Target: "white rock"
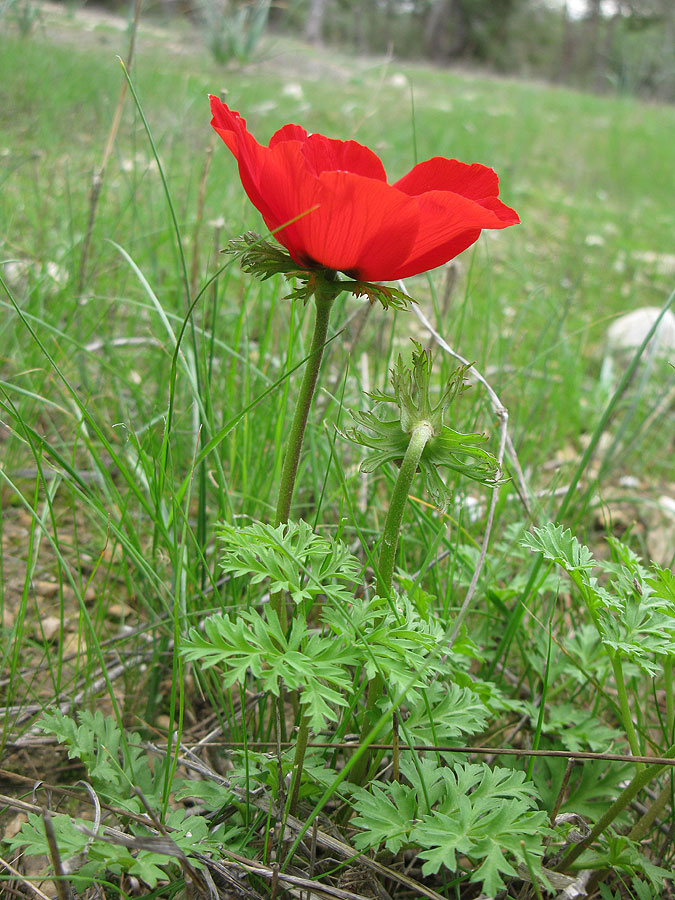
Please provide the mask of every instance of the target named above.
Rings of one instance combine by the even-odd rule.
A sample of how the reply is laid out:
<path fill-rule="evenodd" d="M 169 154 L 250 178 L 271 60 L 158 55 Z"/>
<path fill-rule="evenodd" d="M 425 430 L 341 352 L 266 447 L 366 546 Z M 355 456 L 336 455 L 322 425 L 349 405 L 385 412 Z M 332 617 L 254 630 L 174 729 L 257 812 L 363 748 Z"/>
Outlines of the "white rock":
<path fill-rule="evenodd" d="M 642 343 L 658 317 L 661 311 L 659 307 L 642 307 L 622 316 L 613 322 L 607 331 L 607 350 L 611 353 L 636 350 Z M 668 354 L 675 351 L 675 315 L 672 311 L 668 310 L 663 317 L 657 329 L 647 352 L 654 352 Z"/>
<path fill-rule="evenodd" d="M 282 89 L 282 94 L 293 99 L 302 100 L 304 95 L 302 85 L 296 82 L 289 82 L 284 85 Z"/>
<path fill-rule="evenodd" d="M 607 329 L 605 351 L 600 376 L 600 384 L 608 391 L 613 391 L 635 352 L 642 344 L 661 312 L 660 307 L 641 307 L 616 319 Z M 666 362 L 675 359 L 675 314 L 669 309 L 664 315 L 642 356 L 641 362 L 651 369 L 656 362 Z"/>

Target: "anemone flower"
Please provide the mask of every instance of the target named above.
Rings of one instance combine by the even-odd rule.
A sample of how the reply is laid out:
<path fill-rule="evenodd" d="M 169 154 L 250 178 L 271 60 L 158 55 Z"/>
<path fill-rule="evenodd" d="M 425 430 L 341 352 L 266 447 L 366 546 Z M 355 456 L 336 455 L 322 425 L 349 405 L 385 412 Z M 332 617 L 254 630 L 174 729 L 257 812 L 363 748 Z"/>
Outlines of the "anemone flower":
<path fill-rule="evenodd" d="M 498 199 L 498 177 L 494 170 L 478 163 L 468 164 L 438 156 L 416 165 L 407 175 L 390 185 L 381 160 L 372 150 L 354 141 L 342 141 L 308 133 L 299 125 L 287 124 L 275 133 L 267 146 L 261 145 L 247 129 L 245 119 L 211 95 L 212 125 L 237 159 L 243 188 L 278 241 L 287 249 L 294 261 L 304 268 L 323 268 L 341 272 L 362 282 L 391 281 L 411 276 L 442 265 L 476 242 L 482 229 L 501 229 L 520 222 L 517 213 Z"/>

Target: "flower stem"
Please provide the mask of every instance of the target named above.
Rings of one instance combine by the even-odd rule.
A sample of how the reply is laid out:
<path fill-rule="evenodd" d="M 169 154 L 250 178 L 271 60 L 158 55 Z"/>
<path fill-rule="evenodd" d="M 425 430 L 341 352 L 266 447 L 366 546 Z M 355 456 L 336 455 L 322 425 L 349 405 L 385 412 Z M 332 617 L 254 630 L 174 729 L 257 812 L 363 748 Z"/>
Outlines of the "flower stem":
<path fill-rule="evenodd" d="M 427 422 L 421 422 L 413 428 L 407 450 L 401 466 L 390 502 L 383 533 L 378 564 L 378 589 L 385 597 L 391 593 L 395 560 L 403 516 L 413 478 L 417 470 L 420 458 L 425 446 L 433 435 L 432 426 Z M 361 739 L 370 731 L 377 716 L 376 704 L 382 695 L 384 684 L 383 677 L 377 672 L 368 684 L 366 708 L 361 727 Z M 362 784 L 366 773 L 370 758 L 369 754 L 364 754 L 353 768 L 350 779 L 353 783 Z"/>
<path fill-rule="evenodd" d="M 640 820 L 636 823 L 628 834 L 628 838 L 633 841 L 639 842 L 643 839 L 654 823 L 657 817 L 662 811 L 670 800 L 672 795 L 672 786 L 669 779 L 658 796 L 647 810 Z"/>
<path fill-rule="evenodd" d="M 318 289 L 314 296 L 316 309 L 314 329 L 310 351 L 306 364 L 287 445 L 282 472 L 274 524 L 278 525 L 288 521 L 295 482 L 306 425 L 321 365 L 328 328 L 330 311 L 336 293 L 322 292 Z"/>
<path fill-rule="evenodd" d="M 333 286 L 319 282 L 314 297 L 316 307 L 314 329 L 310 351 L 305 367 L 284 459 L 274 522 L 275 526 L 288 521 L 306 425 L 320 370 L 328 329 L 331 306 L 338 292 Z M 270 597 L 270 606 L 277 614 L 283 629 L 287 621 L 283 595 L 280 591 Z"/>
<path fill-rule="evenodd" d="M 426 422 L 420 422 L 412 431 L 409 444 L 401 466 L 391 499 L 384 528 L 378 564 L 379 588 L 387 596 L 391 591 L 395 559 L 403 516 L 410 488 L 424 448 L 433 434 L 432 426 Z"/>

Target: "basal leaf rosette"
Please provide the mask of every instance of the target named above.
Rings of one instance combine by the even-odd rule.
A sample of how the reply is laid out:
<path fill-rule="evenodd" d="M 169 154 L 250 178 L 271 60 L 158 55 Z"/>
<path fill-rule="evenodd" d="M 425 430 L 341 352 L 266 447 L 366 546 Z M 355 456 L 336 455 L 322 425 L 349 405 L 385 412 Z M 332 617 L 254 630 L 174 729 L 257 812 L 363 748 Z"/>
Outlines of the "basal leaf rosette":
<path fill-rule="evenodd" d="M 452 498 L 452 493 L 441 476 L 439 469 L 448 469 L 485 485 L 495 485 L 499 476 L 499 468 L 495 456 L 481 446 L 488 439 L 483 433 L 463 433 L 446 425 L 450 408 L 457 397 L 467 388 L 465 377 L 468 366 L 462 366 L 453 371 L 437 403 L 432 403 L 430 392 L 432 355 L 415 342 L 416 349 L 412 356 L 412 366 L 407 366 L 400 357 L 391 372 L 392 394 L 376 392 L 369 395 L 377 404 L 375 410 L 350 413 L 358 426 L 346 432 L 348 438 L 372 451 L 361 461 L 361 472 L 372 472 L 388 463 L 400 464 L 407 451 L 412 433 L 421 425 L 428 425 L 432 435 L 424 446 L 418 465 L 428 491 L 438 508 L 445 512 Z M 381 413 L 386 404 L 394 404 L 398 409 L 398 416 L 392 419 L 384 418 Z"/>

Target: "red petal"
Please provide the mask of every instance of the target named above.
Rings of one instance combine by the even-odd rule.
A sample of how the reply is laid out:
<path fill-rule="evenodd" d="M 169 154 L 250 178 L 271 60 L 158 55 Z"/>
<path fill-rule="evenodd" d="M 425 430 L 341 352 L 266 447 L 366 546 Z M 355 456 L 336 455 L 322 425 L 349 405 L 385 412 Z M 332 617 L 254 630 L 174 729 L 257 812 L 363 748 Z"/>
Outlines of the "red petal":
<path fill-rule="evenodd" d="M 287 124 L 277 131 L 270 140 L 269 145 L 270 148 L 281 142 L 294 140 L 304 142 L 307 138 L 307 133 L 305 129 L 300 126 L 292 124 Z"/>
<path fill-rule="evenodd" d="M 416 202 L 390 187 L 385 182 L 349 172 L 324 171 L 318 178 L 307 170 L 304 156 L 298 150 L 298 145 L 288 142 L 275 147 L 261 176 L 259 190 L 267 197 L 274 198 L 273 217 L 265 222 L 270 226 L 303 216 L 275 234 L 277 238 L 300 264 L 307 265 L 320 265 L 349 273 L 365 281 L 389 277 L 386 273 L 410 254 L 418 228 L 418 214 Z"/>
<path fill-rule="evenodd" d="M 385 281 L 410 276 L 445 263 L 473 243 L 483 228 L 504 228 L 519 221 L 516 213 L 497 199 L 498 181 L 494 171 L 478 164 L 469 165 L 437 157 L 417 166 L 394 186 L 388 186 L 382 162 L 371 150 L 355 142 L 331 140 L 320 135 L 309 135 L 299 126 L 288 124 L 274 134 L 269 147 L 261 146 L 247 130 L 245 120 L 215 97 L 211 97 L 212 123 L 238 161 L 242 185 L 270 229 L 301 265 L 320 265 L 342 271 L 362 280 Z"/>
<path fill-rule="evenodd" d="M 474 200 L 498 196 L 499 191 L 498 178 L 494 170 L 477 163 L 469 164 L 440 157 L 435 157 L 417 165 L 393 186 L 410 195 L 418 195 L 431 191 L 449 191 Z"/>
<path fill-rule="evenodd" d="M 324 172 L 319 179 L 324 190 L 319 210 L 297 224 L 304 230 L 305 245 L 310 256 L 325 265 L 347 273 L 358 279 L 372 281 L 392 279 L 391 271 L 412 251 L 419 226 L 418 212 L 415 204 L 381 181 L 346 172 Z"/>
<path fill-rule="evenodd" d="M 412 255 L 406 263 L 399 267 L 395 275 L 391 276 L 387 280 L 406 278 L 428 271 L 442 265 L 457 256 L 478 240 L 482 229 L 468 229 L 421 255 Z"/>
<path fill-rule="evenodd" d="M 503 203 L 497 198 L 486 198 L 480 201 L 480 205 L 487 209 L 491 210 L 506 225 L 520 224 L 520 220 L 517 212 Z"/>
<path fill-rule="evenodd" d="M 231 110 L 215 96 L 210 96 L 211 108 L 213 115 L 211 124 L 223 139 L 239 163 L 239 172 L 243 187 L 252 203 L 260 212 L 272 230 L 282 224 L 286 219 L 275 221 L 273 208 L 270 204 L 270 198 L 259 187 L 260 176 L 270 156 L 270 149 L 259 144 L 246 128 L 246 120 L 235 111 Z M 296 147 L 300 146 L 297 142 Z"/>
<path fill-rule="evenodd" d="M 217 97 L 213 95 L 209 95 L 212 115 L 211 125 L 221 136 L 235 157 L 238 157 L 238 135 L 242 129 L 246 132 L 246 120 L 241 117 L 237 112 L 231 110 Z"/>
<path fill-rule="evenodd" d="M 330 139 L 318 134 L 311 134 L 303 145 L 303 152 L 309 168 L 314 174 L 318 175 L 326 171 L 343 171 L 386 182 L 386 174 L 382 162 L 376 154 L 368 148 L 354 141 L 342 141 Z"/>
<path fill-rule="evenodd" d="M 414 245 L 408 257 L 392 278 L 404 278 L 439 266 L 456 256 L 477 240 L 483 228 L 500 229 L 519 222 L 516 213 L 494 197 L 479 203 L 456 194 L 440 191 L 431 191 L 416 198 L 420 216 L 420 228 Z"/>

